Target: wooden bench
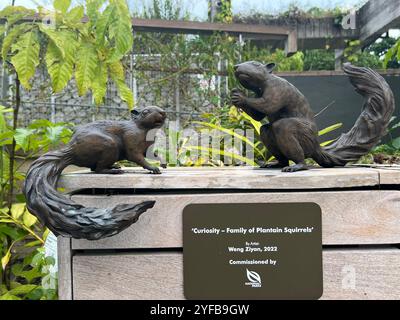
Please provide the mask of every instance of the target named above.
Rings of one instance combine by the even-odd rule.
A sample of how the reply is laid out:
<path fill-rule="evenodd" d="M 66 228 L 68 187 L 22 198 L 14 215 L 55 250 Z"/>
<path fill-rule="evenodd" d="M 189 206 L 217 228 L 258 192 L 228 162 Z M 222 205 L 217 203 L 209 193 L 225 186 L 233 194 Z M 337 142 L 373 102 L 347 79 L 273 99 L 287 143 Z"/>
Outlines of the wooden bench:
<path fill-rule="evenodd" d="M 182 230 L 182 209 L 189 203 L 257 203 L 280 202 L 316 202 L 322 209 L 324 291 L 322 299 L 400 299 L 400 168 L 370 168 L 346 167 L 330 169 L 317 169 L 289 174 L 274 170 L 246 168 L 169 168 L 160 175 L 150 175 L 139 169 L 133 169 L 124 175 L 97 175 L 87 172 L 82 172 L 63 175 L 59 185 L 74 193 L 72 200 L 87 206 L 107 207 L 122 203 L 134 203 L 149 199 L 157 200 L 154 208 L 142 215 L 138 222 L 123 232 L 113 237 L 97 241 L 91 241 L 62 238 L 58 239 L 59 263 L 59 299 L 183 299 Z"/>

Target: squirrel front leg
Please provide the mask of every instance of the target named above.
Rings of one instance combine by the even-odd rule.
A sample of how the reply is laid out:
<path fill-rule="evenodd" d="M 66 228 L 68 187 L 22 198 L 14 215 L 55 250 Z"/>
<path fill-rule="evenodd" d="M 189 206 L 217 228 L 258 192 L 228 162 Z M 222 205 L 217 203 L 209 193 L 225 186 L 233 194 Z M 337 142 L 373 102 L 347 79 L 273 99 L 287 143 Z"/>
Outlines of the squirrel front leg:
<path fill-rule="evenodd" d="M 240 108 L 256 121 L 260 121 L 267 115 L 263 112 L 259 110 L 264 106 L 265 107 L 266 102 L 264 98 L 249 98 L 244 95 L 241 91 L 237 89 L 233 89 L 231 94 L 231 98 L 232 102 L 236 107 Z"/>
<path fill-rule="evenodd" d="M 141 166 L 145 169 L 149 170 L 151 173 L 156 174 L 161 174 L 161 172 L 159 168 L 155 166 L 153 166 L 149 163 L 147 161 L 144 157 L 144 156 L 139 154 L 135 154 L 133 157 L 128 159 L 130 161 L 132 161 Z"/>

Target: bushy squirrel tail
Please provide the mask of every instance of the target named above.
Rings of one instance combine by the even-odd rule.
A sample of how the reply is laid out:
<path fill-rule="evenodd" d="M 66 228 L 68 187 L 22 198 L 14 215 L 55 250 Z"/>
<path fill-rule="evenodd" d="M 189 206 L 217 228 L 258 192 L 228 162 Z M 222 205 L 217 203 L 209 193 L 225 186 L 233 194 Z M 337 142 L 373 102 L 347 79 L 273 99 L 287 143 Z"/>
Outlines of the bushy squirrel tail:
<path fill-rule="evenodd" d="M 341 135 L 335 142 L 321 150 L 314 158 L 320 165 L 325 167 L 342 166 L 349 162 L 356 161 L 361 157 L 366 154 L 375 146 L 379 143 L 382 137 L 386 135 L 388 126 L 395 108 L 395 102 L 393 93 L 388 84 L 378 73 L 369 68 L 352 66 L 349 62 L 343 65 L 344 72 L 348 75 L 351 82 L 357 92 L 366 98 L 361 114 L 352 128 L 346 133 Z"/>
<path fill-rule="evenodd" d="M 71 148 L 67 147 L 58 151 L 48 152 L 32 163 L 27 173 L 23 190 L 25 196 L 27 201 L 27 208 L 34 215 L 55 234 L 69 237 L 95 240 L 111 236 L 118 233 L 137 221 L 141 214 L 154 206 L 155 201 L 147 201 L 137 204 L 120 204 L 113 208 L 102 209 L 94 208 L 88 208 L 75 203 L 68 198 L 57 191 L 56 186 L 59 178 L 64 168 L 72 163 Z"/>

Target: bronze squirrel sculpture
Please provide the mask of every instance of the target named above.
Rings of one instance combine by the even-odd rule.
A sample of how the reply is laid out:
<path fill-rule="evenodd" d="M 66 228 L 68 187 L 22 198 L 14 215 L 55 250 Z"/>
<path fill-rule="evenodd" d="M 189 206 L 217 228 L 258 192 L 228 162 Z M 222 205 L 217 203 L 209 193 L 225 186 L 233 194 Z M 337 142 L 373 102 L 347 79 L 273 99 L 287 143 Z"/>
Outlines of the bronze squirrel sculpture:
<path fill-rule="evenodd" d="M 74 133 L 68 145 L 62 150 L 48 152 L 33 162 L 27 173 L 23 191 L 27 201 L 27 208 L 33 214 L 56 235 L 94 240 L 114 235 L 125 229 L 138 220 L 141 214 L 154 206 L 155 201 L 147 201 L 137 204 L 121 204 L 109 209 L 87 208 L 72 201 L 65 196 L 57 192 L 56 186 L 63 169 L 69 165 L 75 165 L 89 168 L 96 173 L 109 173 L 113 174 L 122 173 L 120 169 L 114 166 L 115 162 L 125 159 L 131 161 L 156 174 L 160 173 L 159 168 L 150 165 L 145 159 L 147 149 L 155 142 L 147 140 L 147 135 L 150 130 L 159 128 L 165 123 L 166 114 L 160 107 L 147 107 L 140 111 L 135 110 L 131 112 L 132 119 L 128 121 L 98 121 L 78 127 Z"/>
<path fill-rule="evenodd" d="M 272 74 L 275 64 L 271 63 L 265 65 L 255 61 L 249 61 L 234 66 L 235 76 L 245 88 L 255 93 L 256 97 L 248 97 L 238 89 L 233 89 L 231 95 L 232 103 L 258 122 L 267 116 L 269 123 L 262 126 L 260 134 L 262 141 L 277 161 L 263 166 L 271 168 L 281 168 L 285 172 L 293 172 L 307 169 L 305 158 L 312 158 L 320 165 L 324 167 L 344 166 L 348 162 L 355 161 L 370 151 L 387 132 L 387 128 L 395 108 L 394 96 L 387 82 L 377 73 L 369 68 L 356 67 L 348 63 L 344 64 L 343 69 L 358 93 L 365 97 L 366 101 L 360 116 L 350 131 L 341 135 L 334 143 L 322 149 L 318 141 L 318 129 L 309 103 L 303 94 L 293 85 L 284 79 Z M 295 165 L 289 166 L 289 160 L 294 161 Z"/>

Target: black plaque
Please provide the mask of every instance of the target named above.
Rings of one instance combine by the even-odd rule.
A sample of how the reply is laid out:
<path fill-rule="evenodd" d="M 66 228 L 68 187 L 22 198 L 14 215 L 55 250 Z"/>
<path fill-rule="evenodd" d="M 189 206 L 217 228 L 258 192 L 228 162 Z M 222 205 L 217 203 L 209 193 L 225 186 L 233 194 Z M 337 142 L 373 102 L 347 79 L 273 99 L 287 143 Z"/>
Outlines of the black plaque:
<path fill-rule="evenodd" d="M 184 290 L 186 299 L 319 299 L 323 292 L 322 269 L 322 246 L 321 209 L 316 203 L 268 203 L 264 204 L 190 204 L 183 211 Z"/>

